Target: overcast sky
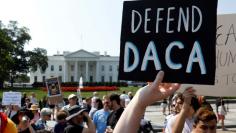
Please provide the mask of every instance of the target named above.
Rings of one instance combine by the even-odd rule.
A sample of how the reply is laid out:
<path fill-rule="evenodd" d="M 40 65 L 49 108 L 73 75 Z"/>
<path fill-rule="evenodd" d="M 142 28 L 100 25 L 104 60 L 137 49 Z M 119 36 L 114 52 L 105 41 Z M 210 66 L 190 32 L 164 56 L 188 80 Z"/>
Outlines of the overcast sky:
<path fill-rule="evenodd" d="M 9 20 L 16 20 L 20 25 L 29 28 L 32 39 L 26 47 L 27 50 L 31 50 L 36 47 L 44 48 L 48 51 L 48 55 L 52 55 L 57 53 L 57 51 L 63 52 L 64 51 L 69 51 L 73 52 L 80 49 L 84 49 L 91 52 L 95 51 L 99 51 L 103 55 L 105 50 L 109 55 L 119 55 L 121 21 L 123 0 L 0 0 L 0 20 L 2 20 L 4 24 L 7 24 Z M 218 14 L 236 13 L 236 0 L 219 0 L 218 7 Z"/>

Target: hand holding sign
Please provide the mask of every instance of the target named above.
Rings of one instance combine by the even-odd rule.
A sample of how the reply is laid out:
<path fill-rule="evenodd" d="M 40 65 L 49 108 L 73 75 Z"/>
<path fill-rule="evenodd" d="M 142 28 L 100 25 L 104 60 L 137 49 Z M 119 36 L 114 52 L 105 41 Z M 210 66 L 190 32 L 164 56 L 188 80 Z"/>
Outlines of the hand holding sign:
<path fill-rule="evenodd" d="M 155 81 L 146 86 L 142 88 L 136 93 L 138 102 L 141 106 L 145 108 L 147 106 L 157 101 L 159 101 L 166 98 L 172 94 L 177 90 L 180 88 L 180 84 L 174 83 L 168 83 L 162 84 L 162 81 L 164 77 L 164 73 L 165 72 L 161 71 L 157 74 Z"/>

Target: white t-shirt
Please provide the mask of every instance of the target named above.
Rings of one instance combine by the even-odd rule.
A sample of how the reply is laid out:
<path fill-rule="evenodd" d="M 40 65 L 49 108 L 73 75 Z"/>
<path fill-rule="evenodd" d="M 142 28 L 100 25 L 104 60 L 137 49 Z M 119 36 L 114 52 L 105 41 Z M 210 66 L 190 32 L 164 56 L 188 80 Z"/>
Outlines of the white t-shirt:
<path fill-rule="evenodd" d="M 194 122 L 193 119 L 188 119 L 188 117 L 185 121 L 184 126 L 182 132 L 183 133 L 191 133 L 193 126 Z M 176 115 L 172 117 L 167 121 L 167 125 L 165 129 L 165 133 L 172 133 L 172 128 L 173 124 L 177 121 L 176 120 L 177 115 Z"/>

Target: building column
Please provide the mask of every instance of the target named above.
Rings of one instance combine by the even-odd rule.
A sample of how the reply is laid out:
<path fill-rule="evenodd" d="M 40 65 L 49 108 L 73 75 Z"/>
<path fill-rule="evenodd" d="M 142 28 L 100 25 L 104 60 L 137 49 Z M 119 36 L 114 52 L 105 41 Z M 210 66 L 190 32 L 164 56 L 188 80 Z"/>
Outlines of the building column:
<path fill-rule="evenodd" d="M 68 65 L 66 61 L 64 63 L 64 82 L 68 82 Z"/>
<path fill-rule="evenodd" d="M 99 82 L 99 61 L 97 61 L 96 64 L 96 82 Z"/>
<path fill-rule="evenodd" d="M 75 61 L 74 66 L 74 81 L 77 82 L 78 80 L 78 63 L 79 62 Z"/>
<path fill-rule="evenodd" d="M 85 76 L 87 83 L 88 81 L 88 61 L 84 62 L 86 63 L 86 72 L 85 74 L 86 78 Z"/>

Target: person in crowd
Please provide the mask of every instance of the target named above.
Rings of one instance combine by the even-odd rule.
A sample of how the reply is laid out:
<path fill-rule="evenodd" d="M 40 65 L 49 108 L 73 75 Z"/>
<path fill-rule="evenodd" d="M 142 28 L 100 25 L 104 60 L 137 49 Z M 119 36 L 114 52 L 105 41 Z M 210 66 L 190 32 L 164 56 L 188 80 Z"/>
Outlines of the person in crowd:
<path fill-rule="evenodd" d="M 77 96 L 74 94 L 70 94 L 68 97 L 69 104 L 68 104 L 61 109 L 66 110 L 67 110 L 71 107 L 75 105 L 77 105 L 78 101 Z"/>
<path fill-rule="evenodd" d="M 165 117 L 164 125 L 164 129 L 163 129 L 166 133 L 171 132 L 168 130 L 172 127 L 170 126 L 171 124 L 170 120 L 177 114 L 179 113 L 182 107 L 184 99 L 183 100 L 183 96 L 182 93 L 176 93 L 176 94 L 172 96 L 172 100 L 171 102 L 172 104 L 171 109 L 171 113 Z"/>
<path fill-rule="evenodd" d="M 31 92 L 30 101 L 32 104 L 38 104 L 38 99 L 37 101 L 36 94 L 33 92 Z"/>
<path fill-rule="evenodd" d="M 164 100 L 162 99 L 166 98 L 175 92 L 181 86 L 178 84 L 163 84 L 161 83 L 165 72 L 161 71 L 157 74 L 157 76 L 154 82 L 138 90 L 133 98 L 122 114 L 118 122 L 115 127 L 114 132 L 115 133 L 133 133 L 138 131 L 140 125 L 140 121 L 145 112 L 146 107 L 153 103 L 157 101 Z"/>
<path fill-rule="evenodd" d="M 68 115 L 66 111 L 60 110 L 59 112 L 58 110 L 56 117 L 57 123 L 54 128 L 54 133 L 63 133 L 66 126 L 67 126 L 66 122 L 66 118 Z"/>
<path fill-rule="evenodd" d="M 17 129 L 15 124 L 12 120 L 7 117 L 7 115 L 2 112 L 0 112 L 0 133 L 17 133 Z"/>
<path fill-rule="evenodd" d="M 24 106 L 25 102 L 26 97 L 27 99 L 27 95 L 24 91 L 22 98 L 21 99 L 21 106 Z"/>
<path fill-rule="evenodd" d="M 173 102 L 172 98 L 174 97 L 174 94 L 168 97 L 168 114 L 169 116 L 172 112 L 173 106 L 171 105 L 175 105 L 171 103 Z"/>
<path fill-rule="evenodd" d="M 47 121 L 51 120 L 51 117 L 52 113 L 51 109 L 47 108 L 43 108 L 40 113 L 40 119 L 36 121 L 35 126 L 36 130 L 49 130 L 47 129 L 48 127 L 46 124 Z"/>
<path fill-rule="evenodd" d="M 110 102 L 108 97 L 106 96 L 104 96 L 103 99 L 103 109 L 101 109 L 95 112 L 95 114 L 93 116 L 93 121 L 95 125 L 96 129 L 96 133 L 104 133 L 106 129 L 107 120 L 108 116 L 110 113 L 109 108 L 109 104 Z"/>
<path fill-rule="evenodd" d="M 103 108 L 103 104 L 100 98 L 97 98 L 95 101 L 95 103 L 94 108 L 93 106 L 89 113 L 90 118 L 93 118 L 94 113 L 98 110 L 99 110 Z"/>
<path fill-rule="evenodd" d="M 220 102 L 218 110 L 218 120 L 221 121 L 221 127 L 223 131 L 224 131 L 228 130 L 226 129 L 224 124 L 225 116 L 227 113 L 225 106 L 225 103 L 222 97 L 220 100 Z"/>
<path fill-rule="evenodd" d="M 95 128 L 95 127 L 91 119 L 86 111 L 86 109 L 79 107 L 81 106 L 75 105 L 73 106 L 72 107 L 68 109 L 69 115 L 66 119 L 68 121 L 68 125 L 66 127 L 64 131 L 64 133 L 94 133 L 96 131 Z M 86 122 L 87 127 L 83 126 L 83 122 Z"/>
<path fill-rule="evenodd" d="M 162 110 L 163 115 L 166 115 L 166 111 L 167 103 L 167 99 L 164 99 L 161 104 Z"/>
<path fill-rule="evenodd" d="M 202 100 L 201 107 L 204 107 L 211 111 L 213 111 L 213 109 L 210 103 L 206 101 L 206 99 L 203 95 Z"/>
<path fill-rule="evenodd" d="M 132 92 L 130 92 L 132 91 L 128 92 L 129 99 L 132 100 L 133 96 Z"/>
<path fill-rule="evenodd" d="M 120 104 L 124 109 L 125 107 L 125 103 L 126 99 L 129 99 L 129 96 L 127 95 L 125 91 L 124 90 L 120 96 Z"/>
<path fill-rule="evenodd" d="M 192 131 L 194 122 L 193 119 L 193 117 L 195 113 L 200 107 L 200 105 L 197 98 L 195 94 L 195 90 L 191 87 L 189 87 L 183 92 L 184 102 L 181 110 L 172 120 L 171 128 L 171 132 L 178 133 L 182 132 L 185 133 L 190 133 Z"/>
<path fill-rule="evenodd" d="M 218 114 L 218 108 L 220 105 L 221 104 L 221 97 L 216 98 L 215 105 L 216 106 L 216 112 Z M 219 117 L 217 116 L 217 117 Z M 219 119 L 219 118 L 218 119 Z"/>
<path fill-rule="evenodd" d="M 112 111 L 108 117 L 107 122 L 107 126 L 110 127 L 106 129 L 106 131 L 107 133 L 112 132 L 116 125 L 120 117 L 124 110 L 124 109 L 120 104 L 120 99 L 119 95 L 115 94 L 111 94 L 109 97 L 110 103 L 110 108 Z"/>
<path fill-rule="evenodd" d="M 12 119 L 17 113 L 20 109 L 18 105 L 10 105 L 7 107 L 7 111 L 6 109 L 5 113 L 8 117 L 8 118 Z"/>
<path fill-rule="evenodd" d="M 209 108 L 203 107 L 201 107 L 196 113 L 194 116 L 194 121 L 192 133 L 216 133 L 217 122 L 217 118 L 215 114 L 212 110 L 209 110 Z"/>
<path fill-rule="evenodd" d="M 29 109 L 31 111 L 33 115 L 33 119 L 31 120 L 31 124 L 37 123 L 35 122 L 40 119 L 40 115 L 38 105 L 34 104 L 33 103 Z"/>
<path fill-rule="evenodd" d="M 23 107 L 28 108 L 30 108 L 32 104 L 33 103 L 31 103 L 29 98 L 25 98 L 25 102 L 23 106 Z"/>
<path fill-rule="evenodd" d="M 0 102 L 0 112 L 4 112 L 4 107 Z"/>
<path fill-rule="evenodd" d="M 92 97 L 88 97 L 90 98 L 86 98 L 86 110 L 90 111 L 92 107 L 92 99 L 91 101 Z"/>
<path fill-rule="evenodd" d="M 33 117 L 33 115 L 29 110 L 25 108 L 21 108 L 17 113 L 17 115 L 16 115 L 12 118 L 14 122 L 17 126 L 18 133 L 33 133 L 36 131 L 33 129 L 33 125 L 30 122 Z"/>
<path fill-rule="evenodd" d="M 43 96 L 43 97 L 39 102 L 39 108 L 41 109 L 47 107 L 48 107 L 48 103 L 47 96 Z"/>
<path fill-rule="evenodd" d="M 98 93 L 97 92 L 93 92 L 93 97 L 91 99 L 91 106 L 93 109 L 94 105 L 95 107 L 96 99 L 100 98 L 98 97 Z"/>

